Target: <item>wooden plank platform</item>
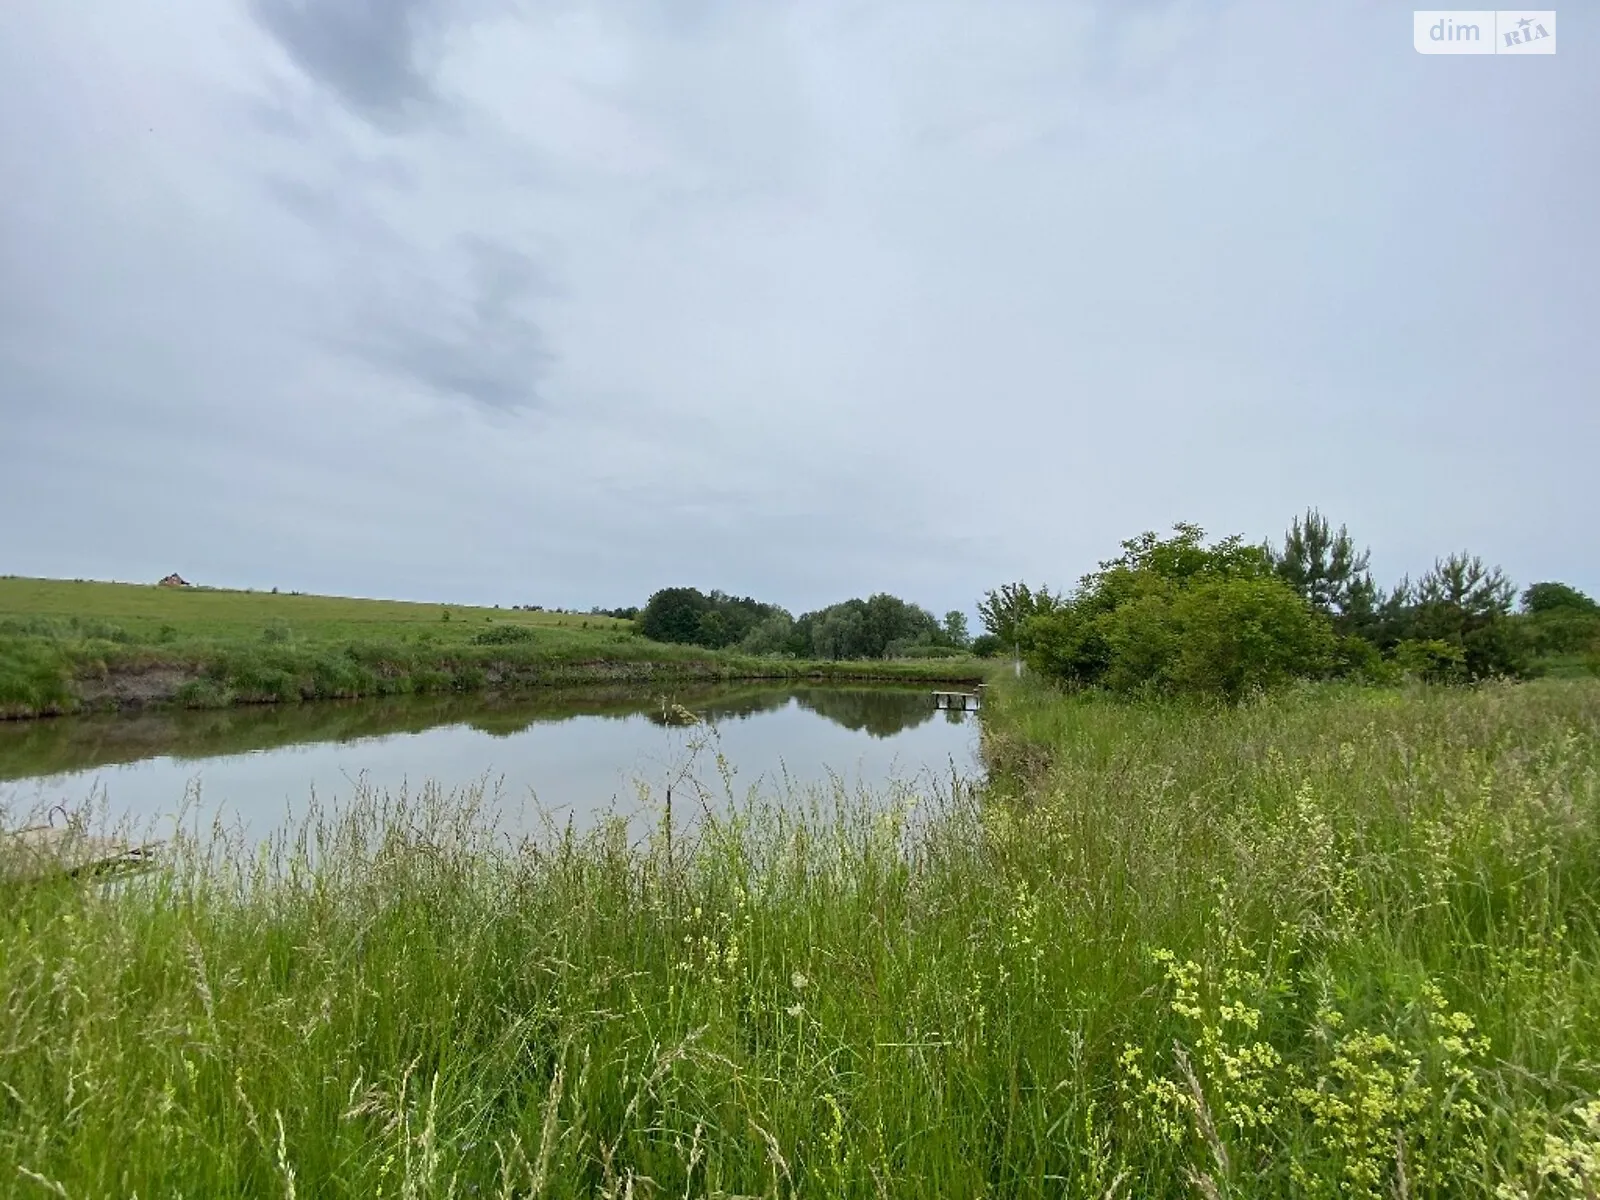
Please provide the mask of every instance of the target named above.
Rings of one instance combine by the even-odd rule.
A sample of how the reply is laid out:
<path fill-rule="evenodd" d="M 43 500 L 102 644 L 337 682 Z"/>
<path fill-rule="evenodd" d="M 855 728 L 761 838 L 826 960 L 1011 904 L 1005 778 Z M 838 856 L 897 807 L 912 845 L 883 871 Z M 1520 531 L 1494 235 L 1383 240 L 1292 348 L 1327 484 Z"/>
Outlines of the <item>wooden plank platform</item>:
<path fill-rule="evenodd" d="M 91 835 L 69 824 L 64 826 L 38 825 L 0 834 L 0 880 L 15 882 L 32 882 L 55 876 L 77 877 L 121 872 L 147 866 L 155 859 L 160 843 L 132 844 L 117 838 Z"/>

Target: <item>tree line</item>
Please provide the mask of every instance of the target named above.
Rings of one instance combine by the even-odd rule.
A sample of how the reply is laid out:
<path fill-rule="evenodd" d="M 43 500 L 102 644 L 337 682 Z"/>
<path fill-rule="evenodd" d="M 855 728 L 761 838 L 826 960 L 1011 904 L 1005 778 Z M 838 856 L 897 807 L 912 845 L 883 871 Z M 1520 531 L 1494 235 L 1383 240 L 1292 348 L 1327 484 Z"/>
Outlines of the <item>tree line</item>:
<path fill-rule="evenodd" d="M 1438 682 L 1463 682 L 1496 677 L 1527 677 L 1554 659 L 1570 659 L 1600 671 L 1600 604 L 1564 583 L 1532 584 L 1520 596 L 1503 571 L 1464 551 L 1439 559 L 1414 583 L 1408 576 L 1387 590 L 1380 589 L 1349 533 L 1313 509 L 1293 521 L 1281 543 L 1248 544 L 1237 534 L 1208 544 L 1200 526 L 1180 522 L 1166 538 L 1151 531 L 1123 542 L 1121 555 L 1103 562 L 1068 594 L 1015 582 L 989 592 L 978 607 L 986 632 L 974 642 L 975 651 L 1014 653 L 1042 674 L 1072 685 L 1122 693 L 1209 694 L 1232 699 L 1297 678 L 1352 677 L 1381 682 L 1411 675 Z"/>
<path fill-rule="evenodd" d="M 780 606 L 713 590 L 707 593 L 692 587 L 674 587 L 656 591 L 635 618 L 639 632 L 655 641 L 696 645 L 711 649 L 734 649 L 748 654 L 831 660 L 934 657 L 967 653 L 970 641 L 965 614 L 953 610 L 941 621 L 923 607 L 886 593 L 848 600 L 796 617 Z"/>
<path fill-rule="evenodd" d="M 1495 677 L 1529 677 L 1555 664 L 1600 672 L 1600 604 L 1567 584 L 1541 581 L 1518 592 L 1502 570 L 1465 551 L 1440 558 L 1414 582 L 1409 576 L 1383 590 L 1369 571 L 1370 552 L 1314 508 L 1292 521 L 1281 542 L 1248 543 L 1240 534 L 1210 541 L 1198 525 L 1179 522 L 1166 537 L 1150 531 L 1122 542 L 1120 555 L 1101 563 L 1068 592 L 1013 582 L 987 592 L 977 608 L 985 631 L 970 638 L 965 614 L 951 610 L 941 621 L 925 608 L 887 593 L 850 599 L 796 617 L 779 605 L 693 586 L 660 589 L 642 607 L 594 611 L 634 620 L 639 633 L 654 640 L 757 655 L 821 660 L 1016 655 L 1038 672 L 1072 686 L 1100 688 L 1123 694 L 1201 694 L 1233 699 L 1298 678 L 1352 678 L 1380 682 L 1415 676 L 1432 682 L 1466 682 Z"/>

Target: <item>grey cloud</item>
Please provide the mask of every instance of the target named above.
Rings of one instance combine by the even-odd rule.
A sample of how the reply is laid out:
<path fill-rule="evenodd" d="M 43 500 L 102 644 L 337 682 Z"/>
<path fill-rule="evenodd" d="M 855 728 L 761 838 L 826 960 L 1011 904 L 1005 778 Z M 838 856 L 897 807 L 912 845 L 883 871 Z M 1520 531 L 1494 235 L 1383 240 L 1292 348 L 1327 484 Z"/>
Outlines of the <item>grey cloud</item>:
<path fill-rule="evenodd" d="M 402 122 L 434 99 L 433 88 L 419 61 L 421 49 L 419 43 L 434 0 L 251 0 L 251 11 L 257 21 L 307 75 L 336 94 L 350 108 L 377 124 L 391 126 Z"/>
<path fill-rule="evenodd" d="M 1407 26 L 1382 6 L 1292 6 L 1272 0 L 879 0 L 628 0 L 599 6 L 561 0 L 136 0 L 96 6 L 94 38 L 71 3 L 0 3 L 0 512 L 44 515 L 0 524 L 6 571 L 152 579 L 177 568 L 208 581 L 399 596 L 623 603 L 683 578 L 804 608 L 884 588 L 943 611 L 1010 577 L 1067 585 L 1132 533 L 1189 518 L 1218 533 L 1271 536 L 1308 503 L 1349 524 L 1386 582 L 1464 544 L 1519 579 L 1558 578 L 1600 592 L 1600 543 L 1583 501 L 1600 437 L 1594 409 L 1600 243 L 1590 216 L 1600 165 L 1581 117 L 1600 102 L 1581 44 L 1536 62 L 1416 56 Z"/>
<path fill-rule="evenodd" d="M 271 201 L 321 233 L 349 241 L 396 244 L 397 237 L 376 212 L 370 198 L 380 192 L 396 193 L 414 190 L 415 181 L 404 165 L 391 160 L 377 159 L 340 162 L 332 182 L 319 182 L 285 171 L 272 171 L 261 174 L 261 188 Z"/>
<path fill-rule="evenodd" d="M 539 406 L 538 386 L 552 360 L 543 331 L 526 310 L 531 301 L 552 292 L 545 275 L 532 257 L 514 248 L 485 239 L 471 238 L 460 241 L 458 250 L 464 286 L 452 295 L 434 279 L 416 278 L 409 286 L 384 293 L 356 323 L 357 332 L 338 340 L 339 347 L 383 371 L 405 377 L 438 394 L 470 400 L 488 408 L 507 411 Z"/>
<path fill-rule="evenodd" d="M 267 195 L 291 214 L 309 224 L 320 226 L 333 226 L 341 221 L 342 207 L 339 194 L 331 189 L 319 188 L 305 181 L 286 174 L 273 174 L 264 178 L 263 187 Z"/>
<path fill-rule="evenodd" d="M 403 163 L 350 159 L 342 162 L 330 181 L 313 181 L 282 170 L 261 176 L 263 195 L 296 220 L 333 258 L 329 276 L 337 301 L 320 317 L 325 341 L 339 354 L 443 396 L 470 401 L 487 409 L 511 412 L 538 406 L 538 387 L 551 361 L 545 334 L 530 311 L 532 304 L 557 294 L 549 275 L 532 256 L 500 240 L 475 234 L 459 235 L 444 255 L 429 254 L 385 213 L 385 201 L 411 192 L 413 183 Z"/>

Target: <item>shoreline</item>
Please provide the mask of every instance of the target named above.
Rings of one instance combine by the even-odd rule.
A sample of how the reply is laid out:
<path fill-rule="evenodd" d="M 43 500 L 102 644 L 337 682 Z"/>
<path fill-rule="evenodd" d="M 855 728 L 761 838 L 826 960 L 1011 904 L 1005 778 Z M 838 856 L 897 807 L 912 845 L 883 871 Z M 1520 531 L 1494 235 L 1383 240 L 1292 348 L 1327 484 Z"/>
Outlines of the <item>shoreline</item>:
<path fill-rule="evenodd" d="M 80 674 L 67 681 L 65 695 L 40 705 L 0 705 L 0 721 L 22 722 L 78 715 L 305 704 L 328 700 L 358 700 L 410 695 L 505 694 L 596 684 L 779 682 L 900 684 L 983 683 L 993 667 L 987 660 L 862 660 L 773 662 L 738 658 L 644 659 L 602 659 L 520 662 L 510 658 L 442 660 L 412 669 L 389 663 L 375 664 L 355 678 L 328 679 L 317 663 L 272 671 L 269 678 L 256 671 L 241 671 L 224 656 L 209 660 L 101 663 L 99 672 Z"/>

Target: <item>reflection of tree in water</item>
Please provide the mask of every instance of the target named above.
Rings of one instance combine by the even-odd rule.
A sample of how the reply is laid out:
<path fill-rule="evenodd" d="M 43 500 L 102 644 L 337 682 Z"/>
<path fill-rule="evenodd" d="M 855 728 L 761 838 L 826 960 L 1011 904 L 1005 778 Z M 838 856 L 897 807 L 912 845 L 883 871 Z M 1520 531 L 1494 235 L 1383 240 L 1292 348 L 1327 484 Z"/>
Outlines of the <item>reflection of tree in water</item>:
<path fill-rule="evenodd" d="M 703 719 L 719 724 L 785 708 L 792 698 L 799 707 L 849 729 L 863 731 L 874 737 L 886 738 L 931 720 L 935 712 L 929 692 L 883 686 L 848 688 L 831 687 L 762 689 L 734 694 L 668 696 L 665 708 L 659 701 L 644 714 L 654 723 L 665 727 L 675 723 L 669 714 L 671 704 L 682 705 Z M 958 711 L 946 714 L 951 723 L 962 723 L 965 715 Z"/>
<path fill-rule="evenodd" d="M 800 706 L 847 728 L 866 732 L 873 737 L 886 738 L 929 721 L 936 714 L 932 697 L 927 691 L 884 688 L 829 688 L 795 692 L 795 700 Z M 951 713 L 951 717 L 959 719 L 963 714 Z"/>
<path fill-rule="evenodd" d="M 735 696 L 721 695 L 711 698 L 690 695 L 668 696 L 646 711 L 645 716 L 655 724 L 668 726 L 680 723 L 672 715 L 675 707 L 688 710 L 703 720 L 718 724 L 733 720 L 743 720 L 758 713 L 776 711 L 788 703 L 791 694 L 787 689 L 777 690 L 769 689 Z"/>
<path fill-rule="evenodd" d="M 765 686 L 752 688 L 689 688 L 644 695 L 637 689 L 612 699 L 609 704 L 568 705 L 531 718 L 525 711 L 477 717 L 469 723 L 484 732 L 505 736 L 519 732 L 536 720 L 560 720 L 579 715 L 626 719 L 641 715 L 657 726 L 668 727 L 684 723 L 677 714 L 685 710 L 710 723 L 722 724 L 785 708 L 792 698 L 801 708 L 853 730 L 862 730 L 876 737 L 888 737 L 929 720 L 935 711 L 928 691 L 892 687 L 802 688 Z M 958 724 L 963 718 L 961 712 L 952 712 L 947 718 Z"/>
<path fill-rule="evenodd" d="M 792 698 L 803 710 L 882 739 L 930 720 L 936 712 L 928 690 L 885 686 L 841 688 L 756 685 L 719 685 L 650 689 L 628 684 L 601 688 L 556 688 L 518 693 L 402 697 L 242 707 L 219 710 L 167 710 L 0 723 L 0 781 L 143 760 L 160 754 L 187 760 L 299 745 L 415 733 L 442 726 L 462 724 L 495 737 L 513 737 L 537 723 L 557 722 L 579 716 L 629 720 L 642 714 L 663 727 L 672 721 L 663 714 L 675 704 L 717 724 L 786 708 Z M 966 720 L 965 714 L 952 710 L 945 715 L 954 724 Z"/>

